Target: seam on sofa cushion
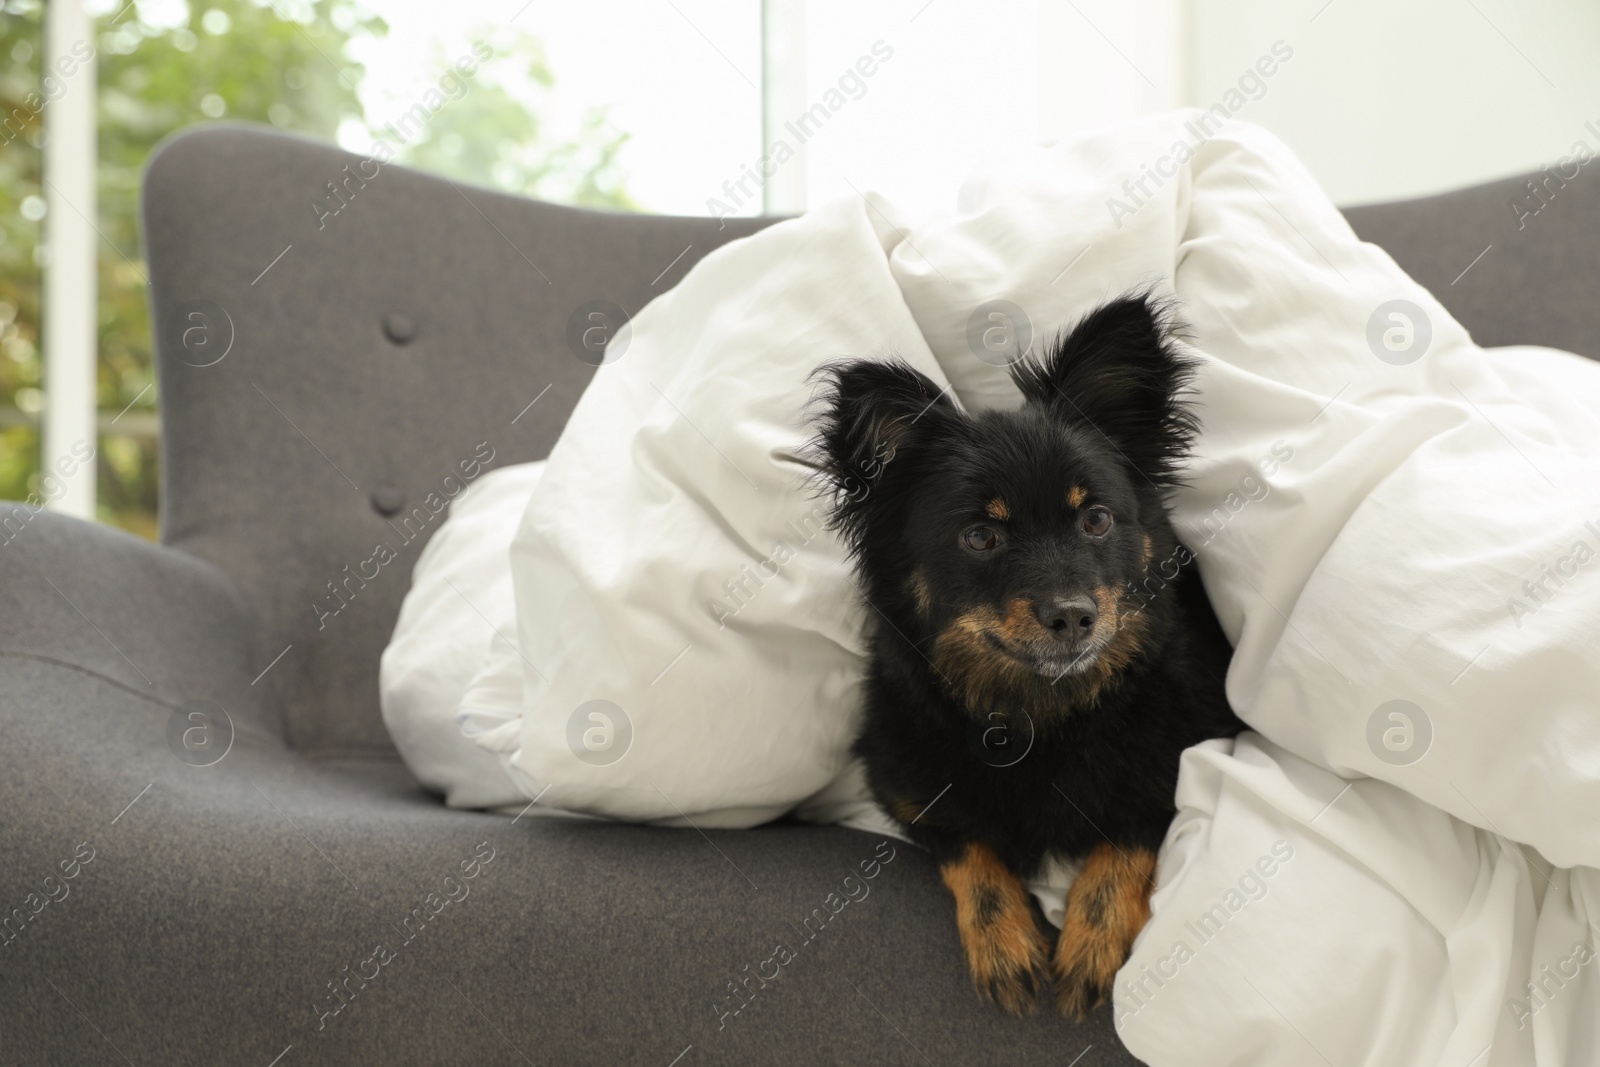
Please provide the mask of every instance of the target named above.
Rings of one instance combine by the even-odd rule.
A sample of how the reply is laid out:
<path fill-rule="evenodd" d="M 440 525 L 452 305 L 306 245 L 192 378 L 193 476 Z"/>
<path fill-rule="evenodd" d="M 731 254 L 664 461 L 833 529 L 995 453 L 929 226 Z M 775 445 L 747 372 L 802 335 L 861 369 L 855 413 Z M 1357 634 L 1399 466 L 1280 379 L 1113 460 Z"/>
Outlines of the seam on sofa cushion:
<path fill-rule="evenodd" d="M 31 660 L 74 670 L 133 695 L 171 710 L 180 710 L 181 706 L 170 702 L 103 673 L 76 663 L 43 654 L 0 649 L 0 659 L 7 658 Z"/>
<path fill-rule="evenodd" d="M 9 659 L 26 660 L 68 669 L 110 686 L 148 702 L 171 711 L 181 711 L 185 706 L 160 697 L 150 692 L 142 690 L 92 668 L 44 654 L 11 650 L 0 648 L 0 660 Z M 257 733 L 279 745 L 285 745 L 282 737 L 254 722 L 249 722 L 249 732 Z M 243 733 L 240 724 L 236 723 L 234 729 Z"/>

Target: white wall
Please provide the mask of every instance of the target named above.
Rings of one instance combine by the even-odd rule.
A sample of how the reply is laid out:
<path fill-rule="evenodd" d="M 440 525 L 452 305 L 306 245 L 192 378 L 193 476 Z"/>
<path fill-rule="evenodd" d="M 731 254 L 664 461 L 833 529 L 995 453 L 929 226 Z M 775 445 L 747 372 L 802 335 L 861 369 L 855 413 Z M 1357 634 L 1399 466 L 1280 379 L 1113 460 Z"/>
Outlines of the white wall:
<path fill-rule="evenodd" d="M 838 0 L 806 0 L 806 69 L 811 97 L 875 38 L 891 42 L 896 51 L 863 98 L 844 107 L 808 147 L 807 186 L 810 204 L 871 186 L 916 206 L 945 207 L 958 180 L 980 156 L 1154 110 L 1214 103 L 1281 40 L 1294 54 L 1261 84 L 1238 117 L 1272 128 L 1299 153 L 1336 202 L 1359 203 L 1437 192 L 1528 170 L 1564 157 L 1581 138 L 1600 156 L 1600 134 L 1584 128 L 1591 120 L 1600 131 L 1600 6 L 1596 0 L 990 0 L 905 0 L 880 5 Z"/>
<path fill-rule="evenodd" d="M 867 92 L 840 108 L 807 145 L 809 160 L 808 191 L 812 206 L 873 188 L 900 205 L 921 208 L 952 208 L 958 186 L 974 160 L 1016 142 L 1030 143 L 1037 137 L 1039 101 L 1035 44 L 1035 0 L 936 0 L 873 4 L 850 0 L 807 0 L 806 97 L 815 101 L 877 42 L 893 53 L 869 80 Z"/>
<path fill-rule="evenodd" d="M 864 4 L 856 0 L 805 0 L 807 93 L 813 100 L 877 40 L 893 48 L 893 56 L 874 76 L 867 92 L 840 109 L 808 146 L 807 183 L 810 204 L 873 187 L 906 207 L 952 208 L 960 182 L 977 161 L 1125 117 L 1183 104 L 1188 86 L 1185 0 L 924 0 Z"/>
<path fill-rule="evenodd" d="M 1192 0 L 1193 42 L 1190 99 L 1203 106 L 1216 100 L 1276 39 L 1286 41 L 1295 54 L 1268 83 L 1266 92 L 1237 115 L 1272 129 L 1297 151 L 1336 202 L 1358 203 L 1432 193 L 1533 169 L 1566 155 L 1579 138 L 1600 154 L 1600 137 L 1584 128 L 1587 121 L 1600 125 L 1600 5 L 1591 0 L 1293 0 Z"/>
<path fill-rule="evenodd" d="M 1189 0 L 1038 0 L 1039 139 L 1047 143 L 1085 129 L 1155 111 L 1168 110 L 1190 102 Z"/>

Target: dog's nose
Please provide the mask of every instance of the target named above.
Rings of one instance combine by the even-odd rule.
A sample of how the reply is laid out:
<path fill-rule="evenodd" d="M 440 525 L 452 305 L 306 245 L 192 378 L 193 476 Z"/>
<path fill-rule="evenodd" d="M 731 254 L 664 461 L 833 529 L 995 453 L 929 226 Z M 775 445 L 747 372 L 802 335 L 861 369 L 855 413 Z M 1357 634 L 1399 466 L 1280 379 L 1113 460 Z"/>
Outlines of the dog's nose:
<path fill-rule="evenodd" d="M 1097 603 L 1087 595 L 1068 598 L 1054 598 L 1041 603 L 1035 610 L 1040 623 L 1060 641 L 1070 644 L 1086 639 L 1094 629 L 1098 616 Z"/>

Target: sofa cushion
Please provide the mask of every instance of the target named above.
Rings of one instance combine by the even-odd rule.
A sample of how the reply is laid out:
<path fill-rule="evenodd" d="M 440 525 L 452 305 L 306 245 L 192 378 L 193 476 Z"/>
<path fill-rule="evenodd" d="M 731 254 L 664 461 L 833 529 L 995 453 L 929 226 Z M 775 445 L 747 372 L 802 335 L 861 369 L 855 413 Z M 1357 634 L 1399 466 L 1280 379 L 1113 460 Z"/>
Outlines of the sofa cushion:
<path fill-rule="evenodd" d="M 0 822 L 0 854 L 7 856 L 6 909 L 27 914 L 1 932 L 0 1004 L 7 1063 L 260 1063 L 345 1065 L 536 1063 L 831 1063 L 1036 1063 L 1125 1064 L 1105 1011 L 1081 1025 L 1047 1014 L 1018 1022 L 981 1003 L 968 985 L 946 893 L 927 858 L 910 846 L 843 829 L 780 825 L 757 831 L 674 831 L 622 825 L 569 824 L 453 810 L 438 804 L 393 760 L 311 761 L 262 736 L 242 736 L 220 762 L 200 768 L 175 757 L 164 737 L 169 708 L 129 689 L 49 662 L 0 657 L 0 691 L 7 695 L 0 769 L 12 817 Z"/>

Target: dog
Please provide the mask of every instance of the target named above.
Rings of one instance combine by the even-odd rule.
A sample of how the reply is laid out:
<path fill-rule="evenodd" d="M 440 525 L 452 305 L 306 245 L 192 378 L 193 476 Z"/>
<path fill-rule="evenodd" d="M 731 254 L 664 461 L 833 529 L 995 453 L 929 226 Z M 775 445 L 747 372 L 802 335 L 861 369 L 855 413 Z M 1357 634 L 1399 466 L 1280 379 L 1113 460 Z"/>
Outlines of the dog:
<path fill-rule="evenodd" d="M 829 499 L 830 520 L 851 553 L 869 619 L 863 724 L 855 746 L 875 798 L 933 858 L 952 896 L 966 964 L 979 995 L 1016 1015 L 1031 1011 L 1051 975 L 1060 1011 L 1080 1018 L 1104 1001 L 1148 914 L 1157 852 L 1172 818 L 1180 752 L 1207 738 L 1232 736 L 1244 727 L 1227 703 L 1223 685 L 1231 650 L 1169 519 L 1168 502 L 1199 424 L 1187 401 L 1195 364 L 1181 354 L 1182 330 L 1169 305 L 1144 291 L 1109 301 L 1063 332 L 1042 359 L 1027 355 L 1009 371 L 1024 400 L 1019 410 L 966 415 L 935 383 L 903 361 L 854 359 L 824 365 L 810 418 L 817 432 L 807 451 Z M 1053 855 L 1082 862 L 1053 951 L 1041 933 L 1024 883 Z"/>

